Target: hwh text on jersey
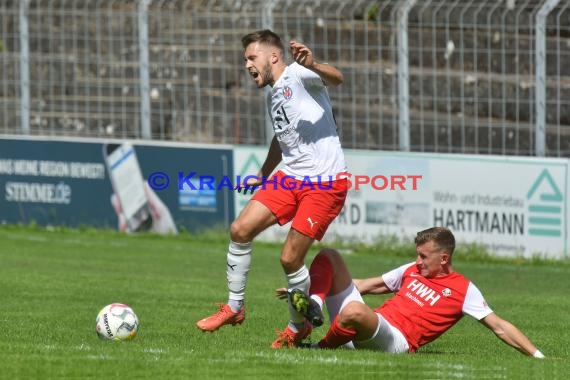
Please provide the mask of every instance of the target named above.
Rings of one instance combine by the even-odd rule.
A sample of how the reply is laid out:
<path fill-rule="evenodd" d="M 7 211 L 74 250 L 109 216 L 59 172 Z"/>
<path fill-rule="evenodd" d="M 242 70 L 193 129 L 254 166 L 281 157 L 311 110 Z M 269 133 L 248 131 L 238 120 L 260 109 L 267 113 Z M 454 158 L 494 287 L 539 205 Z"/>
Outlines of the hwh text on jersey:
<path fill-rule="evenodd" d="M 442 297 L 435 291 L 418 280 L 414 278 L 406 288 L 413 291 L 420 298 L 432 306 Z"/>

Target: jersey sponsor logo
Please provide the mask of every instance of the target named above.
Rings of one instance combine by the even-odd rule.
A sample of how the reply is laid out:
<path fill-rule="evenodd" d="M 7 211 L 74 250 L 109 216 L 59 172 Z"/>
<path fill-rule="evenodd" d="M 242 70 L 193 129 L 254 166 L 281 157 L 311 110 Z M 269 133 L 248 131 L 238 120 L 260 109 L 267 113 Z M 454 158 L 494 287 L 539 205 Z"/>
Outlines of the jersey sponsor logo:
<path fill-rule="evenodd" d="M 280 108 L 275 111 L 275 114 L 273 118 L 274 122 L 274 128 L 275 132 L 283 130 L 283 128 L 289 125 L 290 121 L 286 114 L 285 109 L 282 105 Z"/>
<path fill-rule="evenodd" d="M 290 99 L 292 97 L 293 93 L 292 89 L 288 86 L 285 86 L 283 89 L 283 95 L 286 100 Z"/>
<path fill-rule="evenodd" d="M 407 289 L 409 289 L 420 299 L 428 303 L 433 307 L 437 301 L 441 298 L 441 295 L 437 294 L 437 292 L 429 287 L 418 280 L 414 279 L 408 284 Z M 419 305 L 422 306 L 424 305 Z"/>
<path fill-rule="evenodd" d="M 416 297 L 411 293 L 407 291 L 405 296 L 414 302 L 421 307 L 425 306 L 424 305 L 424 304 L 421 300 Z"/>
<path fill-rule="evenodd" d="M 289 127 L 281 133 L 276 135 L 278 141 L 282 141 L 284 138 L 293 133 L 297 130 L 293 127 Z"/>

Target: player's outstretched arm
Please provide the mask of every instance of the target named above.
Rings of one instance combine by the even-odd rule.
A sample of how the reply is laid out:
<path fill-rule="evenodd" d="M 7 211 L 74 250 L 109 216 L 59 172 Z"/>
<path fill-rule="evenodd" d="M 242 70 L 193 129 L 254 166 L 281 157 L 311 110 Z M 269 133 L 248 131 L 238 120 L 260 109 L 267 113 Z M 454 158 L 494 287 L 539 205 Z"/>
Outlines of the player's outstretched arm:
<path fill-rule="evenodd" d="M 481 323 L 491 330 L 492 330 L 495 335 L 504 342 L 524 354 L 538 358 L 544 358 L 544 356 L 524 334 L 515 326 L 511 323 L 501 318 L 494 313 L 492 313 L 480 320 Z"/>
<path fill-rule="evenodd" d="M 386 294 L 391 293 L 391 290 L 388 288 L 383 279 L 381 275 L 377 277 L 362 279 L 353 279 L 354 283 L 361 295 L 372 294 Z"/>

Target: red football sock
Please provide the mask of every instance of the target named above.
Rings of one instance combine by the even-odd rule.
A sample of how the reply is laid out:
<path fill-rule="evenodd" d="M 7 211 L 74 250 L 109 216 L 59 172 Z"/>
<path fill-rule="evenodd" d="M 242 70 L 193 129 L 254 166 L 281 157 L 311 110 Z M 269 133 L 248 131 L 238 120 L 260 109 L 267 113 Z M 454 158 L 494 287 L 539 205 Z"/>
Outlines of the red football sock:
<path fill-rule="evenodd" d="M 340 317 L 341 316 L 337 315 L 331 324 L 331 325 L 325 336 L 317 345 L 321 348 L 336 348 L 345 344 L 353 340 L 357 333 L 357 331 L 353 328 L 345 328 L 340 326 Z"/>
<path fill-rule="evenodd" d="M 309 272 L 311 280 L 311 285 L 309 290 L 309 294 L 318 296 L 324 303 L 325 299 L 329 292 L 332 285 L 333 277 L 333 267 L 329 258 L 323 254 L 318 254 L 313 261 L 310 267 Z"/>

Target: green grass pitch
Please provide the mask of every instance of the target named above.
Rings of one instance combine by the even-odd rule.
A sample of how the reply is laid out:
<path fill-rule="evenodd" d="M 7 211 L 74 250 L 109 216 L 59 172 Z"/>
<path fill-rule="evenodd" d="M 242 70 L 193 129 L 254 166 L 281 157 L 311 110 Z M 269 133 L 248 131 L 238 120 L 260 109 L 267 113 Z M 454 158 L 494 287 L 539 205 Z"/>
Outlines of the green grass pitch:
<path fill-rule="evenodd" d="M 524 331 L 548 358 L 542 361 L 523 356 L 497 339 L 489 330 L 467 316 L 437 341 L 410 355 L 393 355 L 374 352 L 341 350 L 319 351 L 301 349 L 273 350 L 269 347 L 277 329 L 283 329 L 288 321 L 286 304 L 274 297 L 274 289 L 285 285 L 279 262 L 279 245 L 256 243 L 248 285 L 246 322 L 241 326 L 223 328 L 215 333 L 203 333 L 195 328 L 195 322 L 215 310 L 215 301 L 226 301 L 225 261 L 227 242 L 223 232 L 196 236 L 184 234 L 173 238 L 148 235 L 128 236 L 109 231 L 56 229 L 4 226 L 0 229 L 0 378 L 13 379 L 105 378 L 138 379 L 390 379 L 442 379 L 465 378 L 506 379 L 563 379 L 569 376 L 570 264 L 567 260 L 560 262 L 490 259 L 472 249 L 460 249 L 455 256 L 454 266 L 477 284 L 494 310 Z M 107 342 L 99 340 L 95 332 L 95 316 L 103 306 L 113 302 L 123 302 L 133 307 L 141 322 L 138 336 L 132 342 Z M 380 245 L 376 247 L 357 247 L 346 259 L 355 277 L 372 276 L 414 259 L 412 247 Z M 319 339 L 326 330 L 322 327 L 313 331 L 313 340 Z M 367 301 L 374 306 L 382 301 L 380 297 L 368 297 Z M 307 259 L 308 264 L 319 248 L 313 247 Z"/>

